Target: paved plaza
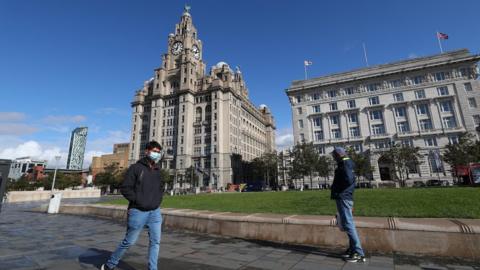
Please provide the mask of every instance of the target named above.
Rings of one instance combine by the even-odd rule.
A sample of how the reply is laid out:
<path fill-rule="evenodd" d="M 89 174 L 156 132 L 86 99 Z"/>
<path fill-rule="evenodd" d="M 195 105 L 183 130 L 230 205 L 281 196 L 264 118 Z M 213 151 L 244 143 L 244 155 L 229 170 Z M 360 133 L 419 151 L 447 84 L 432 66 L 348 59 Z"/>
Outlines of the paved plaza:
<path fill-rule="evenodd" d="M 194 270 L 209 269 L 213 270 L 234 269 L 294 269 L 298 270 L 305 269 L 430 269 L 480 269 L 480 264 L 448 259 L 428 258 L 395 255 L 391 256 L 374 255 L 370 254 L 367 263 L 361 264 L 344 263 L 337 255 L 342 250 L 334 250 L 274 245 L 265 243 L 166 229 L 162 236 L 159 269 L 185 269 Z M 123 237 L 126 227 L 117 221 L 89 217 L 66 215 L 52 215 L 31 211 L 39 203 L 5 204 L 0 215 L 0 270 L 23 269 L 98 269 Z M 117 269 L 130 270 L 146 269 L 148 239 L 147 233 L 143 233 L 136 245 L 129 250 Z"/>

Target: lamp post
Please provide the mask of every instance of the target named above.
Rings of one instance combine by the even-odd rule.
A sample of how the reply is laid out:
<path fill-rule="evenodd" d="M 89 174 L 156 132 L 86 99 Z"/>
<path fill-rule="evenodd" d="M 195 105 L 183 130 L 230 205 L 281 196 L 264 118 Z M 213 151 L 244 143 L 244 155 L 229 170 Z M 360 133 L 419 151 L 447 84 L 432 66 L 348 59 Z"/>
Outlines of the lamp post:
<path fill-rule="evenodd" d="M 53 194 L 54 188 L 56 177 L 58 167 L 58 163 L 61 157 L 62 156 L 55 156 L 56 163 L 55 168 L 54 175 L 52 183 L 51 191 Z"/>

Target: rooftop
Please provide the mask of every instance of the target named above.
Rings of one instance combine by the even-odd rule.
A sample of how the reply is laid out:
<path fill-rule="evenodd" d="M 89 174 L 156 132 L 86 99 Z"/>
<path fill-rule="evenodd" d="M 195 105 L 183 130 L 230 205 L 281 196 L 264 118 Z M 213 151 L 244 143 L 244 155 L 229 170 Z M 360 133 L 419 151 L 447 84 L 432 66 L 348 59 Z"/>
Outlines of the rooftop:
<path fill-rule="evenodd" d="M 466 61 L 480 61 L 480 55 L 471 54 L 468 49 L 461 49 L 444 53 L 411 59 L 398 61 L 364 68 L 355 69 L 350 71 L 332 74 L 306 80 L 299 80 L 293 81 L 290 87 L 287 91 L 293 91 L 315 86 L 322 86 L 369 78 L 393 74 L 403 72 L 416 70 L 425 68 Z"/>

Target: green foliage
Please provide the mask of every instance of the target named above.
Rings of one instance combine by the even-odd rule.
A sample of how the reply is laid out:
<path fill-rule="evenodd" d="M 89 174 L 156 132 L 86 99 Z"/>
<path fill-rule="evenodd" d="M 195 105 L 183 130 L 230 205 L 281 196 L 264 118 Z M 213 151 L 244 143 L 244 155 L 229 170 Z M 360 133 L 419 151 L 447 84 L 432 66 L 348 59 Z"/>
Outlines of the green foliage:
<path fill-rule="evenodd" d="M 392 164 L 394 173 L 399 180 L 401 185 L 405 187 L 405 182 L 408 177 L 409 166 L 412 166 L 412 161 L 414 166 L 419 163 L 423 156 L 419 153 L 420 149 L 419 147 L 415 147 L 400 145 L 396 144 L 389 149 L 383 156 L 388 162 Z"/>
<path fill-rule="evenodd" d="M 16 180 L 9 180 L 7 183 L 7 188 L 6 186 L 7 191 L 31 191 L 36 190 L 44 185 L 43 182 L 30 180 L 26 176 L 22 176 L 20 179 Z"/>
<path fill-rule="evenodd" d="M 349 147 L 348 152 L 349 156 L 355 164 L 355 166 L 354 171 L 359 180 L 371 179 L 370 177 L 373 171 L 374 171 L 374 167 L 370 165 L 370 160 L 369 156 L 366 152 L 358 153 L 353 149 Z"/>
<path fill-rule="evenodd" d="M 446 146 L 446 150 L 443 155 L 443 159 L 451 166 L 454 167 L 460 165 L 467 165 L 470 163 L 480 162 L 480 141 L 474 139 L 474 135 L 467 133 L 463 133 L 459 138 L 459 142 L 456 144 L 449 144 Z"/>
<path fill-rule="evenodd" d="M 60 190 L 62 190 L 68 188 L 73 188 L 81 185 L 82 183 L 81 175 L 77 174 L 66 174 L 57 172 L 57 174 L 55 180 L 55 184 L 54 188 Z M 45 190 L 49 190 L 51 189 L 54 176 L 54 174 L 49 174 L 48 177 L 47 177 L 43 179 L 43 183 Z"/>
<path fill-rule="evenodd" d="M 394 189 L 359 189 L 355 191 L 355 216 L 388 217 L 443 218 L 480 218 L 480 189 L 471 188 L 416 188 Z M 335 215 L 336 209 L 334 201 L 330 200 L 330 190 L 293 192 L 252 192 L 228 194 L 208 194 L 165 197 L 161 207 L 170 208 L 180 208 L 226 212 L 257 213 L 263 213 L 319 215 Z M 123 199 L 107 203 L 127 205 L 127 201 Z"/>

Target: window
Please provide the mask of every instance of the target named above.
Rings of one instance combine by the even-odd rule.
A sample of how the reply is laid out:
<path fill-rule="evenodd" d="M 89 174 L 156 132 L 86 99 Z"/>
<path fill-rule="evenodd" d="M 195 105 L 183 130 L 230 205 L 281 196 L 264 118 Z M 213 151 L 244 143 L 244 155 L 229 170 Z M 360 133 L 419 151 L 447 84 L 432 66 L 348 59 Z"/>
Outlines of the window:
<path fill-rule="evenodd" d="M 475 98 L 468 98 L 468 100 L 470 108 L 477 108 L 477 104 Z"/>
<path fill-rule="evenodd" d="M 448 87 L 444 86 L 440 87 L 438 87 L 437 90 L 439 96 L 445 96 L 449 94 Z"/>
<path fill-rule="evenodd" d="M 378 110 L 374 110 L 376 111 L 370 111 L 370 119 L 373 120 L 381 120 L 382 118 L 382 111 Z"/>
<path fill-rule="evenodd" d="M 385 128 L 383 124 L 380 124 L 376 125 L 372 125 L 372 133 L 375 135 L 381 135 L 385 134 Z"/>
<path fill-rule="evenodd" d="M 441 100 L 440 105 L 441 112 L 451 112 L 453 111 L 452 106 L 452 105 L 451 101 L 442 101 Z"/>
<path fill-rule="evenodd" d="M 313 100 L 319 100 L 320 98 L 320 94 L 318 93 L 314 93 L 312 97 L 313 97 Z"/>
<path fill-rule="evenodd" d="M 315 113 L 319 113 L 320 111 L 320 106 L 318 105 L 314 105 L 316 106 L 312 106 L 312 111 Z"/>
<path fill-rule="evenodd" d="M 437 143 L 436 138 L 430 137 L 432 138 L 428 138 L 424 139 L 425 146 L 430 147 L 437 146 Z"/>
<path fill-rule="evenodd" d="M 351 123 L 358 123 L 358 117 L 357 113 L 351 113 L 349 114 L 348 115 L 348 121 Z"/>
<path fill-rule="evenodd" d="M 428 105 L 429 104 L 421 104 L 417 105 L 417 114 L 420 115 L 427 115 L 429 114 Z"/>
<path fill-rule="evenodd" d="M 298 103 L 302 102 L 302 98 L 303 97 L 299 96 L 294 97 L 296 98 L 296 102 Z"/>
<path fill-rule="evenodd" d="M 419 121 L 420 124 L 420 128 L 422 131 L 429 130 L 433 129 L 432 123 L 430 119 L 423 119 Z"/>
<path fill-rule="evenodd" d="M 367 85 L 367 91 L 371 92 L 380 89 L 380 84 L 378 83 L 373 83 L 375 84 L 371 84 Z"/>
<path fill-rule="evenodd" d="M 321 118 L 319 117 L 315 117 L 317 118 L 313 118 L 313 126 L 316 127 L 321 127 L 322 125 Z"/>
<path fill-rule="evenodd" d="M 327 93 L 328 97 L 332 98 L 337 96 L 337 91 L 335 90 L 329 90 Z"/>
<path fill-rule="evenodd" d="M 323 136 L 323 132 L 321 131 L 315 131 L 314 133 L 314 137 L 315 141 L 322 141 L 324 139 Z"/>
<path fill-rule="evenodd" d="M 403 146 L 408 147 L 413 147 L 413 141 L 410 139 L 405 139 L 401 140 L 400 144 Z"/>
<path fill-rule="evenodd" d="M 398 117 L 406 117 L 406 108 L 404 107 L 397 107 L 393 110 L 395 111 L 395 116 Z"/>
<path fill-rule="evenodd" d="M 340 129 L 333 129 L 331 130 L 332 138 L 338 139 L 341 138 L 341 134 Z"/>
<path fill-rule="evenodd" d="M 346 95 L 353 95 L 354 93 L 354 89 L 353 87 L 349 87 L 344 89 Z"/>
<path fill-rule="evenodd" d="M 453 116 L 449 116 L 447 117 L 443 117 L 443 119 L 444 127 L 448 129 L 457 127 L 455 119 Z"/>
<path fill-rule="evenodd" d="M 303 122 L 303 120 L 298 120 L 298 124 L 299 128 L 303 128 L 304 127 Z"/>
<path fill-rule="evenodd" d="M 473 91 L 471 83 L 464 83 L 464 87 L 465 91 Z"/>
<path fill-rule="evenodd" d="M 399 133 L 405 133 L 410 131 L 408 122 L 406 121 L 401 121 L 403 122 L 398 122 L 397 125 L 397 129 Z"/>
<path fill-rule="evenodd" d="M 373 97 L 370 97 L 369 100 L 369 104 L 371 105 L 375 105 L 379 104 L 379 97 L 377 96 Z"/>
<path fill-rule="evenodd" d="M 299 115 L 302 114 L 302 109 L 300 106 L 298 109 L 297 107 L 297 112 Z"/>
<path fill-rule="evenodd" d="M 304 134 L 302 133 L 300 133 L 300 142 L 304 142 L 305 140 Z"/>
<path fill-rule="evenodd" d="M 389 82 L 390 86 L 390 87 L 395 88 L 401 87 L 401 80 L 394 80 Z"/>
<path fill-rule="evenodd" d="M 441 81 L 445 80 L 445 72 L 438 72 L 436 73 L 435 74 L 435 80 L 437 81 Z"/>
<path fill-rule="evenodd" d="M 458 144 L 459 140 L 458 141 L 458 136 L 454 135 L 453 136 L 449 136 L 448 138 L 449 142 L 449 144 Z"/>
<path fill-rule="evenodd" d="M 468 70 L 465 68 L 460 68 L 459 72 L 460 76 L 464 77 L 468 76 Z"/>
<path fill-rule="evenodd" d="M 199 136 L 197 137 L 195 137 L 194 140 L 194 144 L 201 144 L 201 137 Z"/>
<path fill-rule="evenodd" d="M 334 115 L 330 116 L 330 121 L 332 125 L 339 125 L 339 115 Z"/>
<path fill-rule="evenodd" d="M 423 83 L 424 77 L 422 76 L 415 76 L 413 80 L 413 84 L 415 85 L 419 85 L 419 84 Z"/>
<path fill-rule="evenodd" d="M 475 125 L 478 126 L 480 125 L 480 115 L 474 115 L 473 118 Z"/>
<path fill-rule="evenodd" d="M 348 100 L 347 103 L 347 107 L 350 108 L 355 108 L 356 106 L 355 100 Z"/>
<path fill-rule="evenodd" d="M 389 145 L 388 142 L 384 141 L 378 141 L 380 142 L 375 142 L 375 144 L 374 144 L 376 149 L 381 149 L 388 148 Z"/>
<path fill-rule="evenodd" d="M 404 101 L 403 93 L 395 93 L 397 94 L 393 94 L 394 101 L 398 102 L 403 101 Z"/>
<path fill-rule="evenodd" d="M 421 99 L 426 98 L 425 91 L 423 90 L 417 90 L 416 92 L 415 90 L 415 95 L 416 99 Z"/>
<path fill-rule="evenodd" d="M 359 127 L 353 127 L 349 129 L 350 133 L 350 136 L 355 138 L 356 137 L 360 137 L 360 131 Z"/>
<path fill-rule="evenodd" d="M 361 152 L 362 150 L 362 145 L 360 144 L 353 144 L 349 147 L 351 148 L 355 151 L 357 152 Z"/>
<path fill-rule="evenodd" d="M 339 109 L 338 108 L 336 101 L 335 103 L 331 103 L 329 104 L 330 106 L 330 111 L 334 111 Z"/>

